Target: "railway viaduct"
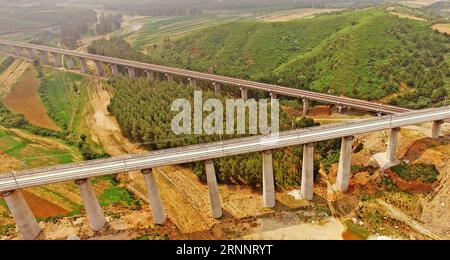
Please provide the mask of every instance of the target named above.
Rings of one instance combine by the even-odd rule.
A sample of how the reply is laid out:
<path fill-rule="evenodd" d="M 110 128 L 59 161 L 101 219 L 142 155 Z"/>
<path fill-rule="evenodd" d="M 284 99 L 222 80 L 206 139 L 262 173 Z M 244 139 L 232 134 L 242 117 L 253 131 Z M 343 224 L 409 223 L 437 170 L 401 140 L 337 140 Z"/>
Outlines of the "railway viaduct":
<path fill-rule="evenodd" d="M 314 93 L 277 86 L 164 67 L 99 56 L 22 43 L 0 41 L 0 45 L 16 48 L 15 56 L 19 57 L 23 55 L 23 50 L 27 50 L 30 59 L 39 59 L 43 64 L 48 64 L 48 53 L 52 55 L 57 67 L 63 66 L 62 55 L 69 69 L 74 69 L 74 57 L 79 58 L 82 71 L 87 72 L 87 58 L 95 62 L 98 75 L 103 75 L 103 63 L 109 63 L 113 75 L 118 73 L 118 66 L 126 66 L 130 76 L 136 76 L 136 70 L 142 70 L 150 77 L 154 78 L 156 73 L 164 75 L 167 79 L 172 80 L 176 77 L 187 77 L 193 85 L 199 80 L 212 82 L 219 93 L 221 83 L 240 87 L 243 99 L 248 98 L 246 90 L 250 89 L 269 92 L 272 98 L 281 95 L 303 98 L 307 104 L 309 100 L 331 103 L 340 106 L 353 107 L 387 115 L 357 122 L 324 126 L 284 132 L 266 136 L 255 136 L 213 143 L 154 151 L 141 155 L 132 155 L 16 172 L 12 172 L 0 175 L 0 191 L 8 206 L 24 239 L 36 239 L 41 235 L 42 231 L 20 191 L 21 189 L 61 182 L 73 181 L 78 185 L 91 228 L 96 231 L 102 231 L 107 223 L 97 198 L 90 183 L 90 178 L 139 170 L 144 176 L 154 222 L 163 226 L 166 221 L 166 215 L 152 170 L 157 167 L 195 162 L 204 162 L 206 171 L 212 217 L 219 218 L 223 215 L 213 159 L 250 153 L 261 153 L 263 164 L 262 168 L 263 182 L 262 204 L 269 208 L 276 206 L 272 154 L 273 149 L 302 145 L 304 150 L 303 155 L 301 193 L 304 200 L 313 199 L 313 172 L 314 144 L 318 142 L 338 138 L 342 140 L 337 179 L 333 189 L 339 192 L 345 192 L 348 188 L 351 175 L 351 161 L 354 136 L 371 132 L 387 130 L 391 132 L 387 151 L 379 156 L 388 164 L 394 162 L 400 128 L 412 125 L 432 122 L 430 136 L 435 139 L 439 139 L 442 123 L 450 118 L 450 107 L 414 111 L 347 98 Z M 35 55 L 39 51 L 39 58 Z"/>

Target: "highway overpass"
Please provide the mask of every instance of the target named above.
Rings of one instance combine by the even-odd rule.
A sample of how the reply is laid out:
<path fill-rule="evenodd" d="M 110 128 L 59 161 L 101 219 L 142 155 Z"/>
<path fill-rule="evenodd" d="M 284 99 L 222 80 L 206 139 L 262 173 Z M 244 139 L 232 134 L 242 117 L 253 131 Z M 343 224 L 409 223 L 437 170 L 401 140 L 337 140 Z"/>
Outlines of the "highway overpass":
<path fill-rule="evenodd" d="M 239 79 L 198 72 L 175 68 L 109 57 L 44 46 L 3 40 L 0 40 L 0 46 L 13 48 L 13 53 L 18 57 L 24 57 L 25 55 L 34 60 L 39 59 L 42 64 L 49 65 L 48 53 L 53 57 L 55 67 L 60 67 L 64 66 L 63 57 L 66 62 L 68 69 L 74 69 L 74 58 L 80 59 L 81 72 L 88 72 L 88 67 L 86 61 L 90 60 L 95 63 L 98 76 L 104 76 L 104 63 L 110 66 L 113 75 L 118 75 L 119 71 L 118 66 L 125 67 L 131 77 L 135 76 L 137 69 L 145 72 L 148 77 L 155 78 L 158 74 L 162 74 L 168 79 L 172 79 L 175 77 L 188 79 L 192 85 L 196 85 L 198 81 L 205 81 L 215 85 L 216 92 L 220 91 L 220 86 L 225 85 L 234 86 L 240 88 L 242 97 L 247 100 L 248 90 L 253 90 L 267 92 L 271 94 L 274 98 L 278 95 L 293 97 L 303 99 L 304 113 L 307 113 L 309 106 L 309 101 L 316 101 L 336 105 L 341 109 L 344 107 L 350 107 L 382 114 L 389 114 L 407 112 L 411 110 L 403 108 L 361 100 L 345 97 L 341 97 L 275 85 L 255 82 Z M 39 52 L 39 56 L 35 55 Z"/>
<path fill-rule="evenodd" d="M 351 163 L 353 136 L 383 130 L 391 130 L 389 145 L 385 156 L 387 161 L 395 160 L 395 154 L 399 129 L 407 126 L 429 122 L 433 122 L 430 137 L 438 139 L 440 134 L 441 126 L 446 119 L 450 119 L 450 106 L 445 108 L 431 109 L 389 115 L 357 122 L 324 126 L 284 132 L 275 135 L 250 137 L 225 141 L 185 147 L 155 151 L 140 155 L 132 155 L 77 163 L 17 172 L 12 172 L 0 175 L 0 191 L 8 205 L 24 238 L 29 239 L 35 239 L 40 235 L 41 231 L 31 211 L 20 193 L 20 189 L 67 181 L 75 181 L 79 185 L 83 201 L 91 226 L 95 230 L 100 230 L 105 226 L 106 222 L 94 192 L 88 178 L 140 170 L 144 174 L 154 221 L 158 224 L 165 224 L 166 216 L 164 210 L 152 171 L 156 167 L 194 162 L 204 162 L 205 166 L 211 206 L 211 215 L 216 218 L 222 217 L 222 211 L 214 166 L 213 159 L 258 152 L 262 153 L 263 165 L 262 173 L 263 177 L 263 202 L 266 207 L 275 207 L 275 193 L 272 156 L 272 150 L 292 146 L 303 145 L 304 149 L 303 153 L 301 194 L 304 199 L 311 200 L 313 196 L 313 173 L 314 143 L 331 139 L 342 138 L 342 142 L 337 180 L 335 186 L 336 191 L 345 192 L 348 188 L 351 175 Z"/>

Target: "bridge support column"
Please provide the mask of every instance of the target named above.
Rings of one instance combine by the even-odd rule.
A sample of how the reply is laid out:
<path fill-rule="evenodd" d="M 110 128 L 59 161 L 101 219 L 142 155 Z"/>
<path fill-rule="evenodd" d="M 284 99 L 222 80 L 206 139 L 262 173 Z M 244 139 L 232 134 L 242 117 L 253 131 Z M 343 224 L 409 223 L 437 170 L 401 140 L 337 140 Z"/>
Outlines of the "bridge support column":
<path fill-rule="evenodd" d="M 166 73 L 165 76 L 168 82 L 169 81 L 171 82 L 174 81 L 173 75 L 168 73 Z"/>
<path fill-rule="evenodd" d="M 67 65 L 67 67 L 69 70 L 73 70 L 75 67 L 75 65 L 73 57 L 66 55 L 64 55 L 65 60 Z"/>
<path fill-rule="evenodd" d="M 102 77 L 104 75 L 103 64 L 101 61 L 94 61 L 96 66 L 97 75 L 98 77 Z"/>
<path fill-rule="evenodd" d="M 47 53 L 43 51 L 39 51 L 40 55 L 40 63 L 43 65 L 48 65 L 49 61 L 48 63 L 48 58 Z"/>
<path fill-rule="evenodd" d="M 221 205 L 220 201 L 220 197 L 214 165 L 212 160 L 209 160 L 205 161 L 205 168 L 206 172 L 208 189 L 209 193 L 210 204 L 212 217 L 217 219 L 222 217 L 223 214 Z"/>
<path fill-rule="evenodd" d="M 305 144 L 303 150 L 302 172 L 301 187 L 301 197 L 305 200 L 312 200 L 313 198 L 314 175 L 314 144 L 310 143 L 311 144 Z"/>
<path fill-rule="evenodd" d="M 165 225 L 166 223 L 166 219 L 167 219 L 163 204 L 161 200 L 157 185 L 154 174 L 152 169 L 146 169 L 141 171 L 144 177 L 147 190 L 148 200 L 149 198 L 150 205 L 152 212 L 153 219 L 155 224 L 161 225 Z"/>
<path fill-rule="evenodd" d="M 310 106 L 309 100 L 308 99 L 304 99 L 302 100 L 303 102 L 303 117 L 306 117 L 308 113 Z"/>
<path fill-rule="evenodd" d="M 434 122 L 433 123 L 431 133 L 431 137 L 436 140 L 439 139 L 442 126 L 443 122 L 444 121 L 436 121 Z"/>
<path fill-rule="evenodd" d="M 35 240 L 41 235 L 42 231 L 35 218 L 31 210 L 19 190 L 7 192 L 1 194 L 6 202 L 11 213 L 22 236 L 26 240 Z"/>
<path fill-rule="evenodd" d="M 149 78 L 151 80 L 155 80 L 155 75 L 153 71 L 147 70 L 146 71 L 147 78 Z"/>
<path fill-rule="evenodd" d="M 270 98 L 273 99 L 277 99 L 278 97 L 277 93 L 271 92 L 270 93 Z"/>
<path fill-rule="evenodd" d="M 16 47 L 15 50 L 16 56 L 19 57 L 22 55 L 22 49 L 20 47 Z"/>
<path fill-rule="evenodd" d="M 36 56 L 34 50 L 32 49 L 26 49 L 28 53 L 30 58 L 34 61 L 36 60 Z"/>
<path fill-rule="evenodd" d="M 62 67 L 62 58 L 60 54 L 56 53 L 52 53 L 53 59 L 54 57 L 54 62 L 56 67 Z"/>
<path fill-rule="evenodd" d="M 272 208 L 275 207 L 275 188 L 274 184 L 273 167 L 273 163 L 272 152 L 270 149 L 269 151 L 265 151 L 262 153 L 263 171 L 263 202 L 264 206 L 268 208 Z"/>
<path fill-rule="evenodd" d="M 83 73 L 87 73 L 89 72 L 89 68 L 88 66 L 85 58 L 79 58 L 81 66 L 81 72 Z"/>
<path fill-rule="evenodd" d="M 245 100 L 244 101 L 248 100 L 248 89 L 243 87 L 240 88 L 241 92 L 241 99 Z"/>
<path fill-rule="evenodd" d="M 213 83 L 215 94 L 216 97 L 220 97 L 221 95 L 221 84 L 219 83 Z"/>
<path fill-rule="evenodd" d="M 401 130 L 400 128 L 393 128 L 395 129 L 391 129 L 391 133 L 387 149 L 386 154 L 386 160 L 391 163 L 395 161 L 396 160 L 395 156 L 397 149 L 398 141 L 398 137 Z"/>
<path fill-rule="evenodd" d="M 75 182 L 79 187 L 84 206 L 90 223 L 91 228 L 96 231 L 100 231 L 104 229 L 107 223 L 95 193 L 89 180 L 87 179 L 76 180 Z"/>
<path fill-rule="evenodd" d="M 349 137 L 342 138 L 342 143 L 341 148 L 339 165 L 337 178 L 335 187 L 337 191 L 344 192 L 348 190 L 350 180 L 350 176 L 352 152 L 352 146 L 354 138 L 353 136 L 349 136 Z"/>
<path fill-rule="evenodd" d="M 113 76 L 119 76 L 119 72 L 118 65 L 116 64 L 110 64 L 111 71 Z"/>
<path fill-rule="evenodd" d="M 197 80 L 192 78 L 188 78 L 189 83 L 191 87 L 196 88 L 198 86 L 197 81 Z"/>
<path fill-rule="evenodd" d="M 133 78 L 136 77 L 136 73 L 135 68 L 131 67 L 129 67 L 127 68 L 129 77 Z"/>

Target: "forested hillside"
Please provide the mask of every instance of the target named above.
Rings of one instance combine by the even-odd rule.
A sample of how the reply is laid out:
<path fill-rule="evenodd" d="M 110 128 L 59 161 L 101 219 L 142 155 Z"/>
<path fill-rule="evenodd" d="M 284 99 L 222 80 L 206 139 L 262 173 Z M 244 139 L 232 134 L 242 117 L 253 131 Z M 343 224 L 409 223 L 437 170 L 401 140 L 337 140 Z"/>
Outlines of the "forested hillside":
<path fill-rule="evenodd" d="M 153 62 L 224 75 L 279 84 L 292 87 L 371 100 L 382 100 L 397 105 L 415 109 L 443 104 L 444 97 L 448 95 L 450 71 L 447 59 L 450 41 L 450 37 L 433 31 L 429 22 L 398 18 L 379 7 L 333 14 L 321 15 L 315 18 L 281 23 L 245 22 L 224 24 L 195 33 L 178 40 L 166 42 L 150 51 Z"/>
<path fill-rule="evenodd" d="M 171 130 L 171 120 L 177 113 L 171 112 L 171 103 L 178 98 L 187 98 L 192 101 L 194 90 L 188 86 L 169 82 L 151 81 L 145 78 L 133 79 L 126 77 L 119 77 L 109 81 L 115 92 L 109 109 L 117 119 L 125 135 L 140 143 L 152 150 L 174 147 L 232 138 L 237 136 L 225 136 L 189 135 L 175 136 Z M 237 183 L 248 184 L 255 187 L 261 184 L 261 167 L 262 159 L 260 154 L 250 154 L 215 160 L 219 181 L 223 183 Z M 274 151 L 275 175 L 277 187 L 283 187 L 300 184 L 302 147 L 292 147 Z M 317 144 L 317 151 L 316 170 L 318 170 L 320 161 L 324 164 L 325 168 L 338 159 L 339 140 Z M 297 121 L 296 127 L 301 128 L 317 125 L 314 120 L 305 118 Z M 292 120 L 283 113 L 280 119 L 283 130 L 290 129 Z M 200 179 L 205 180 L 203 164 L 199 163 L 192 166 Z M 204 99 L 214 97 L 214 91 L 203 91 Z"/>

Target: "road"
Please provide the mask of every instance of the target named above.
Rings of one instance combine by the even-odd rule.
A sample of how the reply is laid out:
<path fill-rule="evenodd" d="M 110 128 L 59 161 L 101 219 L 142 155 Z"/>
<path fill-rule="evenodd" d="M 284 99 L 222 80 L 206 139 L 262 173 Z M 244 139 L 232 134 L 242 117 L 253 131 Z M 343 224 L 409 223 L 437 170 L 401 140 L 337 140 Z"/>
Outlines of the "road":
<path fill-rule="evenodd" d="M 287 87 L 232 78 L 175 68 L 138 62 L 127 60 L 97 55 L 74 51 L 26 43 L 14 42 L 12 41 L 0 40 L 0 44 L 8 46 L 32 49 L 54 53 L 103 62 L 109 64 L 115 64 L 126 67 L 130 67 L 143 70 L 147 70 L 162 73 L 167 73 L 175 76 L 207 81 L 249 89 L 268 92 L 285 96 L 300 98 L 350 107 L 361 109 L 365 111 L 380 112 L 387 114 L 399 113 L 411 111 L 408 109 L 361 100 L 318 93 Z"/>
<path fill-rule="evenodd" d="M 154 151 L 141 155 L 132 155 L 57 166 L 39 169 L 8 173 L 0 176 L 0 192 L 54 183 L 101 176 L 144 169 L 164 166 L 181 164 L 263 151 L 339 138 L 412 125 L 429 122 L 450 119 L 450 107 L 436 109 L 430 109 L 380 117 L 357 122 L 316 127 L 298 130 L 283 132 L 276 135 L 264 136 L 256 136 L 206 144 Z"/>

